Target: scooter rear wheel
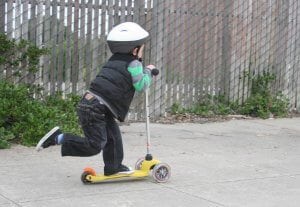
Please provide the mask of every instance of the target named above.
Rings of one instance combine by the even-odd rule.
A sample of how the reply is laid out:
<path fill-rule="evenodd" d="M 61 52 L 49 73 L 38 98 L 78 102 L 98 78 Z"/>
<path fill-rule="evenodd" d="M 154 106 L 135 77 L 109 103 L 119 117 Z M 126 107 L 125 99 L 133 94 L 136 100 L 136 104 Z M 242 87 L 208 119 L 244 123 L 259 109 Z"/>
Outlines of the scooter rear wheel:
<path fill-rule="evenodd" d="M 160 163 L 156 165 L 155 165 L 152 171 L 152 176 L 155 181 L 159 183 L 163 183 L 168 181 L 171 175 L 171 170 L 170 166 L 165 163 Z"/>
<path fill-rule="evenodd" d="M 88 177 L 86 176 L 92 175 L 88 172 L 83 172 L 81 176 L 81 181 L 85 184 L 89 184 L 92 182 L 86 178 Z"/>

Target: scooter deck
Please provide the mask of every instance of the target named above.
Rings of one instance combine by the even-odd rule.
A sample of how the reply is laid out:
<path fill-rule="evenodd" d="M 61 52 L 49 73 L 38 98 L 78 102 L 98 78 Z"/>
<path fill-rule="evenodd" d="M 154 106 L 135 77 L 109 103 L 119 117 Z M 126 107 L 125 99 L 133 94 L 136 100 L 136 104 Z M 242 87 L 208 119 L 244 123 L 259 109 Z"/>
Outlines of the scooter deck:
<path fill-rule="evenodd" d="M 148 177 L 149 173 L 150 172 L 139 170 L 135 170 L 133 173 L 129 174 L 116 174 L 108 176 L 102 175 L 104 174 L 88 175 L 86 176 L 86 180 L 91 183 L 96 183 L 109 181 L 118 180 L 138 179 L 142 179 L 143 178 Z"/>
<path fill-rule="evenodd" d="M 108 176 L 103 175 L 105 174 L 98 174 L 94 169 L 90 167 L 86 167 L 82 175 L 81 179 L 83 183 L 97 183 L 115 181 L 125 180 L 129 180 L 140 179 L 148 177 L 150 173 L 152 168 L 157 164 L 161 162 L 160 161 L 155 159 L 154 159 L 147 161 L 148 160 L 143 160 L 140 164 L 140 170 L 134 170 L 134 172 L 130 174 L 115 174 Z"/>

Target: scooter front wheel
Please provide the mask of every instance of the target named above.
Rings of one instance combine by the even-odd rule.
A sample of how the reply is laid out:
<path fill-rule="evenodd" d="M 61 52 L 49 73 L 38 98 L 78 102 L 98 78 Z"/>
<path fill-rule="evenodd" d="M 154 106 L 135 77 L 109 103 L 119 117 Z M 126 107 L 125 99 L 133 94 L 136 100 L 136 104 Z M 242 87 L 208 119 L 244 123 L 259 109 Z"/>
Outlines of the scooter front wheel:
<path fill-rule="evenodd" d="M 168 181 L 171 175 L 171 169 L 169 165 L 165 163 L 160 163 L 156 165 L 155 165 L 152 171 L 152 176 L 155 181 L 159 183 L 163 183 Z"/>

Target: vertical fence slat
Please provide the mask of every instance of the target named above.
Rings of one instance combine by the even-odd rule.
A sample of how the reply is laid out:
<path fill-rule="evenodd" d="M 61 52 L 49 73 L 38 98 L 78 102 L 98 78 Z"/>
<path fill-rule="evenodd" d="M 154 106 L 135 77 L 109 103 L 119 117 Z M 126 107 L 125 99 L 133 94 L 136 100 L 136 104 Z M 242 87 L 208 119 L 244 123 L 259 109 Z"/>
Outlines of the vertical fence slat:
<path fill-rule="evenodd" d="M 15 39 L 19 41 L 21 37 L 21 15 L 22 17 L 21 12 L 21 0 L 15 0 L 15 23 L 14 27 L 15 35 Z"/>
<path fill-rule="evenodd" d="M 28 25 L 29 27 L 28 22 L 29 17 L 28 10 L 29 12 L 28 8 L 29 10 L 28 5 L 28 1 L 24 1 L 26 2 L 23 2 L 22 7 L 23 5 L 22 20 L 23 20 L 22 27 L 22 31 L 21 38 L 27 40 L 28 40 Z"/>
<path fill-rule="evenodd" d="M 132 8 L 133 10 L 132 6 L 133 7 L 132 5 L 134 0 L 128 0 L 127 3 L 127 12 L 126 21 L 133 21 Z"/>
<path fill-rule="evenodd" d="M 72 52 L 73 52 L 71 56 L 72 58 L 71 77 L 72 89 L 72 93 L 76 93 L 77 91 L 77 85 L 79 66 L 79 12 L 80 8 L 79 4 L 79 0 L 75 0 L 74 11 L 74 32 L 73 43 L 73 47 L 74 47 Z"/>
<path fill-rule="evenodd" d="M 120 23 L 121 23 L 125 22 L 126 16 L 126 1 L 125 0 L 121 0 L 121 4 L 120 13 L 121 17 L 120 15 Z"/>
<path fill-rule="evenodd" d="M 166 89 L 165 93 L 166 93 L 165 101 L 166 107 L 164 108 L 168 111 L 170 110 L 172 103 L 172 81 L 173 73 L 172 60 L 173 52 L 174 52 L 172 48 L 172 38 L 173 40 L 172 32 L 174 24 L 174 12 L 173 14 L 174 8 L 174 0 L 168 0 L 166 4 L 167 4 L 167 11 L 165 11 L 165 32 L 164 30 L 165 36 L 165 40 L 168 40 L 163 42 L 167 45 L 165 45 L 165 54 L 169 54 L 165 57 L 165 61 L 163 66 L 166 70 L 165 74 L 166 78 Z"/>
<path fill-rule="evenodd" d="M 44 36 L 44 44 L 46 47 L 47 48 L 51 48 L 51 29 L 50 31 L 51 25 L 51 20 L 50 7 L 50 3 L 48 0 L 45 4 L 45 10 L 44 23 L 43 21 L 44 27 L 44 32 L 43 30 Z M 42 80 L 43 84 L 44 92 L 46 94 L 48 94 L 50 89 L 49 86 L 49 73 L 51 66 L 51 62 L 50 64 L 51 58 L 50 60 L 50 55 L 47 55 L 42 58 L 44 58 L 43 63 L 44 61 L 44 67 Z"/>
<path fill-rule="evenodd" d="M 6 25 L 5 18 L 5 5 L 6 1 L 1 1 L 0 4 L 0 33 L 5 33 L 5 23 Z"/>
<path fill-rule="evenodd" d="M 87 68 L 86 61 L 85 63 L 86 57 L 86 50 L 85 46 L 86 42 L 86 0 L 82 0 L 80 6 L 80 25 L 79 48 L 78 56 L 79 60 L 79 68 L 82 69 L 77 71 L 78 75 L 77 82 L 77 91 L 79 91 L 79 94 L 83 93 L 83 89 L 85 85 L 85 76 Z"/>
<path fill-rule="evenodd" d="M 107 13 L 108 15 L 108 31 L 110 31 L 114 25 L 114 12 L 113 10 L 114 6 L 114 2 L 109 0 L 108 1 Z"/>
<path fill-rule="evenodd" d="M 44 5 L 43 2 L 38 2 L 37 8 L 36 23 L 37 23 L 36 28 L 36 36 L 35 43 L 38 48 L 42 48 L 43 46 L 43 9 Z M 37 71 L 38 77 L 35 77 L 35 83 L 40 85 L 44 84 L 42 83 L 43 69 L 42 70 L 44 63 L 43 64 L 44 59 L 42 58 L 40 58 L 40 61 L 38 67 L 38 73 Z"/>
<path fill-rule="evenodd" d="M 92 7 L 92 0 L 89 0 L 88 2 L 87 15 L 87 23 L 86 25 L 87 29 L 86 42 L 85 46 L 86 50 L 85 58 L 86 68 L 85 82 L 85 86 L 88 86 L 91 80 L 91 72 L 93 67 L 92 64 L 92 54 L 93 46 L 91 40 L 92 42 L 92 14 L 93 16 Z"/>
<path fill-rule="evenodd" d="M 295 98 L 295 102 L 293 108 L 299 111 L 300 111 L 300 71 L 298 65 L 299 67 L 300 61 L 300 46 L 299 48 L 300 42 L 300 4 L 298 0 L 297 2 L 296 13 L 297 13 L 295 18 L 294 21 L 296 21 L 295 42 L 296 46 L 294 59 L 296 59 L 296 62 L 294 66 L 295 69 L 294 70 L 293 76 L 295 77 L 295 83 L 294 90 L 295 90 L 294 94 Z"/>
<path fill-rule="evenodd" d="M 46 48 L 51 48 L 51 33 L 50 29 L 51 25 L 50 3 L 48 0 L 45 4 L 45 10 L 44 23 L 43 21 L 44 27 L 44 32 L 43 30 L 44 36 L 44 44 Z M 51 62 L 50 64 L 51 58 L 50 60 L 50 55 L 47 55 L 43 57 L 44 67 L 42 81 L 43 82 L 44 94 L 48 94 L 50 89 L 49 86 L 49 73 L 51 66 Z"/>
<path fill-rule="evenodd" d="M 190 39 L 187 32 L 184 32 L 190 30 L 190 23 L 188 20 L 189 7 L 190 1 L 187 1 L 183 4 L 185 5 L 181 8 L 183 9 L 182 16 L 183 21 L 182 26 L 183 31 L 182 32 L 183 37 L 182 42 L 184 50 L 181 55 L 181 62 L 183 63 L 181 67 L 187 66 L 185 70 L 182 70 L 182 91 L 183 105 L 187 108 L 189 107 L 188 103 L 189 95 L 188 87 L 189 83 L 189 76 L 190 64 L 189 66 L 190 60 L 190 49 L 189 45 L 190 43 Z"/>
<path fill-rule="evenodd" d="M 57 46 L 58 44 L 57 59 L 57 81 L 56 79 L 57 85 L 57 89 L 58 91 L 62 91 L 63 88 L 62 88 L 64 72 L 64 67 L 65 51 L 64 53 L 65 47 L 65 28 L 64 24 L 65 20 L 65 2 L 64 0 L 59 2 L 59 19 L 57 23 L 58 23 L 58 39 Z"/>
<path fill-rule="evenodd" d="M 106 14 L 107 10 L 106 1 L 104 0 L 102 0 L 101 9 L 101 34 L 100 38 L 101 46 L 100 48 L 101 52 L 101 63 L 104 63 L 106 61 L 107 57 L 107 52 L 108 48 L 106 46 L 106 30 L 107 26 L 106 21 Z"/>
<path fill-rule="evenodd" d="M 71 84 L 71 76 L 72 58 L 72 50 L 75 50 L 71 47 L 74 46 L 74 31 L 72 31 L 72 27 L 73 7 L 73 0 L 68 0 L 67 11 L 67 17 L 66 36 L 66 42 L 65 61 L 65 79 L 64 77 L 65 83 L 65 90 L 63 90 L 67 93 L 69 93 L 71 92 L 70 88 L 71 90 L 70 82 Z"/>
<path fill-rule="evenodd" d="M 36 32 L 37 30 L 37 1 L 35 0 L 31 0 L 30 3 L 31 6 L 30 11 L 29 28 L 29 41 L 33 43 L 34 44 L 36 44 L 36 40 L 37 36 Z M 36 74 L 32 72 L 28 71 L 27 76 L 26 78 L 28 83 L 33 84 L 33 83 L 37 83 Z"/>
<path fill-rule="evenodd" d="M 56 84 L 55 75 L 56 75 L 57 59 L 56 41 L 57 35 L 57 0 L 55 0 L 51 3 L 53 3 L 52 8 L 52 12 L 50 25 L 51 37 L 51 54 L 50 73 L 50 94 L 54 94 L 56 89 Z"/>
<path fill-rule="evenodd" d="M 96 9 L 95 7 L 94 14 L 94 24 L 92 44 L 92 66 L 91 77 L 94 78 L 98 72 L 99 65 L 101 64 L 100 61 L 100 56 L 101 52 L 100 49 L 99 30 L 99 0 L 96 0 L 95 3 Z"/>
<path fill-rule="evenodd" d="M 286 60 L 285 73 L 283 73 L 284 77 L 283 84 L 284 82 L 283 88 L 284 92 L 288 97 L 290 101 L 292 107 L 294 108 L 295 99 L 294 92 L 295 84 L 296 82 L 294 81 L 296 77 L 294 77 L 295 70 L 294 69 L 295 62 L 294 55 L 296 44 L 295 40 L 296 34 L 295 32 L 297 27 L 296 22 L 295 9 L 296 11 L 297 7 L 296 2 L 291 1 L 291 4 L 289 5 L 288 12 L 288 17 L 289 15 L 288 22 L 288 27 L 287 32 L 288 30 L 287 37 L 287 45 Z"/>
<path fill-rule="evenodd" d="M 113 18 L 114 24 L 112 25 L 116 25 L 120 24 L 120 0 L 115 0 L 115 2 L 113 8 L 113 14 L 114 12 Z"/>
<path fill-rule="evenodd" d="M 35 0 L 30 0 L 30 12 L 29 29 L 29 39 L 30 41 L 35 43 L 36 38 L 37 38 L 36 34 L 37 24 L 37 15 L 36 17 L 37 9 L 36 11 L 37 1 Z"/>
<path fill-rule="evenodd" d="M 5 13 L 6 15 L 5 10 L 5 3 L 6 3 L 5 1 L 1 1 L 0 4 L 0 33 L 4 34 L 5 32 Z M 4 75 L 4 65 L 0 65 L 0 80 L 4 79 L 5 78 Z"/>
<path fill-rule="evenodd" d="M 7 35 L 9 38 L 13 38 L 13 8 L 14 10 L 13 5 L 13 1 L 11 0 L 9 0 L 7 4 Z M 12 67 L 7 65 L 6 68 L 6 79 L 10 81 L 14 80 L 13 79 L 12 77 L 13 71 L 12 72 L 13 68 Z"/>
<path fill-rule="evenodd" d="M 7 3 L 7 24 L 6 22 L 7 28 L 7 35 L 9 38 L 13 38 L 13 8 L 14 10 L 13 5 L 13 0 L 8 0 Z"/>
<path fill-rule="evenodd" d="M 168 19 L 170 14 L 169 15 L 169 10 L 170 4 L 169 0 L 167 0 L 161 5 L 162 9 L 162 14 L 160 15 L 161 21 L 161 31 L 162 35 L 161 40 L 161 53 L 158 54 L 161 64 L 161 76 L 160 91 L 161 97 L 157 98 L 160 100 L 160 107 L 158 112 L 156 116 L 164 116 L 166 115 L 167 107 L 168 107 L 166 99 L 168 98 L 167 93 L 168 85 L 167 87 L 168 71 L 167 64 L 168 60 L 168 56 L 166 55 L 164 56 L 163 54 L 168 54 L 168 47 L 169 23 Z M 144 22 L 144 18 L 142 16 L 143 20 Z"/>
<path fill-rule="evenodd" d="M 199 100 L 200 102 L 200 97 L 202 97 L 203 89 L 203 78 L 204 80 L 203 73 L 204 67 L 205 67 L 203 63 L 204 63 L 204 42 L 205 44 L 204 35 L 205 31 L 204 29 L 205 23 L 205 19 L 203 18 L 204 8 L 204 0 L 197 5 L 197 6 L 198 15 L 197 13 L 198 18 L 198 22 L 197 27 L 198 31 L 197 52 L 197 59 L 198 68 L 196 74 L 196 75 L 198 78 L 198 80 L 196 82 L 196 93 L 195 91 L 196 96 L 197 97 L 195 97 L 197 101 Z"/>
<path fill-rule="evenodd" d="M 50 72 L 50 94 L 54 94 L 56 90 L 56 80 L 55 75 L 56 77 L 57 61 L 57 50 L 56 46 L 57 42 L 57 0 L 53 0 L 52 8 L 52 12 L 50 25 L 51 37 L 51 53 Z"/>
<path fill-rule="evenodd" d="M 293 37 L 293 41 L 294 49 L 291 55 L 292 64 L 291 65 L 293 69 L 292 76 L 292 82 L 293 80 L 292 87 L 292 91 L 289 90 L 290 96 L 291 97 L 293 97 L 293 102 L 291 102 L 291 106 L 292 110 L 298 110 L 299 112 L 300 106 L 300 94 L 299 96 L 300 89 L 299 91 L 300 85 L 300 73 L 298 67 L 299 55 L 299 46 L 298 48 L 299 42 L 299 35 L 298 37 L 299 27 L 300 3 L 298 0 L 295 4 L 294 9 L 294 13 L 292 21 L 294 25 L 293 29 L 294 29 Z"/>
<path fill-rule="evenodd" d="M 222 40 L 223 44 L 222 49 L 222 77 L 221 81 L 224 85 L 221 85 L 221 94 L 225 94 L 223 95 L 227 98 L 229 98 L 229 93 L 230 93 L 229 89 L 230 85 L 230 79 L 231 75 L 230 71 L 231 57 L 231 42 L 232 38 L 230 28 L 229 28 L 232 23 L 230 21 L 230 12 L 232 11 L 232 7 L 233 1 L 231 0 L 225 0 L 224 6 L 224 10 L 223 29 L 223 35 Z"/>
<path fill-rule="evenodd" d="M 165 69 L 163 66 L 163 58 L 162 60 L 163 54 L 163 50 L 164 32 L 164 28 L 165 24 L 164 19 L 163 20 L 165 10 L 164 9 L 165 2 L 163 1 L 164 2 L 159 2 L 157 6 L 158 6 L 157 14 L 157 34 L 156 43 L 155 61 L 156 65 L 161 71 L 161 75 L 156 78 L 155 85 L 155 92 L 154 107 L 155 105 L 154 112 L 154 116 L 156 117 L 164 114 L 164 108 L 162 107 L 164 104 L 163 100 L 165 99 L 164 87 L 165 83 Z"/>

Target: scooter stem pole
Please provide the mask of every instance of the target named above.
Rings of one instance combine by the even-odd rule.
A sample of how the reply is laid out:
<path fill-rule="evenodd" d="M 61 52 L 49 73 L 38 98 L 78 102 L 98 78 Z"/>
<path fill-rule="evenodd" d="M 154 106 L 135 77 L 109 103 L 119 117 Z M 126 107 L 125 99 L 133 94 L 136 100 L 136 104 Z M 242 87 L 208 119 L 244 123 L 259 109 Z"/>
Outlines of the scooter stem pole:
<path fill-rule="evenodd" d="M 150 109 L 149 104 L 149 88 L 146 88 L 145 93 L 145 97 L 146 113 L 146 125 L 147 141 L 147 154 L 150 154 L 150 143 L 151 145 L 150 140 L 150 116 L 149 107 Z"/>

